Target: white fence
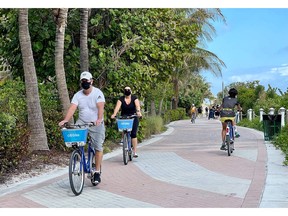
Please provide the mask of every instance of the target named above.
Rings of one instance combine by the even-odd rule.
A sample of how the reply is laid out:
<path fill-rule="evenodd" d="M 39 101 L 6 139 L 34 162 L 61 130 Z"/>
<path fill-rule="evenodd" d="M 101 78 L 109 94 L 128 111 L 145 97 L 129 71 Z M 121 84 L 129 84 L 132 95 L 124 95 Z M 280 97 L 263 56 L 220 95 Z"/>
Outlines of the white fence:
<path fill-rule="evenodd" d="M 281 115 L 281 127 L 284 127 L 285 125 L 285 115 L 286 117 L 286 121 L 288 121 L 287 118 L 288 114 L 288 110 L 284 109 L 286 108 L 281 107 L 278 111 L 277 115 Z M 253 110 L 251 109 L 250 108 L 247 112 L 247 117 L 251 122 L 252 120 L 255 116 L 255 114 Z M 262 107 L 259 111 L 260 122 L 263 121 L 263 115 L 267 113 L 264 113 L 264 109 Z M 268 115 L 275 115 L 275 110 L 274 108 L 270 108 L 269 111 Z"/>

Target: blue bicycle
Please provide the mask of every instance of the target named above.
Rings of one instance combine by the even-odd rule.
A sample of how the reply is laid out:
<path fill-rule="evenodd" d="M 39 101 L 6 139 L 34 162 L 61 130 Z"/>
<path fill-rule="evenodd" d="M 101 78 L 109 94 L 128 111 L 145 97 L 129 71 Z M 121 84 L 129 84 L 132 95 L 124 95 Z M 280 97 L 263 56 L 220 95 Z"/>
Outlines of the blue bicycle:
<path fill-rule="evenodd" d="M 67 147 L 71 147 L 74 149 L 71 155 L 69 163 L 69 180 L 72 191 L 76 196 L 81 194 L 83 190 L 84 184 L 85 174 L 86 172 L 88 178 L 90 179 L 93 186 L 95 186 L 99 183 L 95 183 L 93 177 L 93 169 L 91 169 L 95 167 L 95 150 L 91 145 L 91 141 L 88 135 L 88 127 L 94 126 L 93 122 L 88 124 L 78 125 L 69 125 L 67 124 L 61 129 L 64 140 Z M 87 151 L 87 157 L 86 159 L 85 152 L 85 148 Z M 85 147 L 86 143 L 88 143 L 88 147 Z M 88 137 L 88 142 L 86 141 Z"/>
<path fill-rule="evenodd" d="M 132 132 L 134 118 L 138 116 L 136 115 L 132 115 L 130 116 L 120 116 L 116 117 L 117 124 L 118 128 L 118 131 L 123 133 L 123 146 L 122 144 L 123 159 L 124 165 L 127 165 L 128 163 L 128 158 L 131 162 L 133 158 L 133 148 L 131 140 L 131 130 Z"/>
<path fill-rule="evenodd" d="M 227 150 L 228 156 L 231 156 L 232 152 L 233 154 L 234 148 L 235 133 L 234 128 L 232 122 L 232 120 L 226 120 L 225 122 L 227 123 L 226 132 L 225 143 L 226 145 L 225 150 Z"/>

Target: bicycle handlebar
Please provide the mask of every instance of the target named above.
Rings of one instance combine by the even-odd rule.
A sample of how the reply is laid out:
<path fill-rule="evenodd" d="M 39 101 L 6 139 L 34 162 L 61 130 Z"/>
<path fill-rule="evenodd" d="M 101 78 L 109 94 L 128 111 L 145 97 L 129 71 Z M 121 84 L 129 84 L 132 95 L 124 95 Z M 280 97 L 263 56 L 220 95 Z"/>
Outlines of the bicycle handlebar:
<path fill-rule="evenodd" d="M 78 128 L 87 127 L 88 126 L 89 127 L 97 125 L 93 122 L 81 124 L 70 124 L 67 122 L 68 123 L 63 123 L 65 124 L 61 127 L 70 128 Z"/>
<path fill-rule="evenodd" d="M 132 115 L 125 116 L 127 115 L 123 116 L 115 116 L 115 119 L 128 119 L 135 118 L 136 117 L 141 119 L 143 117 L 141 116 L 139 117 L 138 115 L 134 114 Z"/>

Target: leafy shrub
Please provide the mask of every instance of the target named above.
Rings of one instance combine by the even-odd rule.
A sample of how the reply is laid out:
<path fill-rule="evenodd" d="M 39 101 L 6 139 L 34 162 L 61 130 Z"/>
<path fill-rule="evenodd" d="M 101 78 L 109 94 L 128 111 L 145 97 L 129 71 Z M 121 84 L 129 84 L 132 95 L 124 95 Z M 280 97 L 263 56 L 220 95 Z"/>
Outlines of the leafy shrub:
<path fill-rule="evenodd" d="M 146 121 L 147 126 L 143 129 L 143 133 L 145 137 L 145 138 L 149 138 L 150 136 L 154 134 L 158 134 L 162 132 L 164 130 L 163 119 L 159 116 L 150 116 L 145 119 Z"/>
<path fill-rule="evenodd" d="M 276 136 L 274 138 L 272 141 L 272 142 L 276 148 L 280 148 L 285 155 L 285 159 L 284 164 L 287 165 L 288 165 L 288 125 L 286 125 L 286 126 L 282 128 L 280 133 Z"/>
<path fill-rule="evenodd" d="M 263 122 L 260 122 L 260 118 L 258 117 L 255 118 L 251 120 L 253 121 L 248 120 L 250 119 L 244 118 L 238 123 L 236 124 L 239 126 L 247 127 L 249 128 L 253 128 L 260 131 L 263 131 Z"/>
<path fill-rule="evenodd" d="M 25 89 L 23 83 L 18 79 L 12 81 L 10 80 L 5 81 L 0 87 L 0 102 L 1 106 L 0 121 L 0 173 L 4 173 L 16 168 L 21 159 L 27 155 L 28 149 L 28 137 L 29 131 L 28 131 L 26 122 L 27 116 L 25 97 Z"/>
<path fill-rule="evenodd" d="M 43 84 L 39 84 L 39 93 L 42 112 L 44 124 L 45 124 L 45 127 L 49 149 L 66 150 L 66 147 L 64 143 L 60 128 L 59 129 L 58 123 L 63 119 L 61 105 L 57 90 L 55 83 L 47 83 Z"/>
<path fill-rule="evenodd" d="M 175 109 L 166 111 L 164 115 L 163 114 L 163 118 L 164 124 L 166 124 L 170 122 L 179 120 L 184 119 L 186 115 L 186 111 L 185 108 L 179 108 Z"/>

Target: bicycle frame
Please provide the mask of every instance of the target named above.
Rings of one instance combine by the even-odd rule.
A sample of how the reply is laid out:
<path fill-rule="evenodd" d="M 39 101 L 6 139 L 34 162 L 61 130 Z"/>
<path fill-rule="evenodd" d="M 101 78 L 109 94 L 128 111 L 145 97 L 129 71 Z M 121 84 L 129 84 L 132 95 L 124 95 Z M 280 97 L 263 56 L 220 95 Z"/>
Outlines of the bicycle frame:
<path fill-rule="evenodd" d="M 80 171 L 82 171 L 82 167 L 84 167 L 84 173 L 91 173 L 92 169 L 91 165 L 93 164 L 89 162 L 91 162 L 93 158 L 91 158 L 91 156 L 94 157 L 95 153 L 95 151 L 91 146 L 91 141 L 88 141 L 88 150 L 87 161 L 86 159 L 84 146 L 80 146 L 78 147 L 77 145 L 76 149 L 78 149 L 80 151 L 81 155 L 81 163 L 80 161 L 81 166 Z M 92 155 L 91 154 L 92 152 Z"/>
<path fill-rule="evenodd" d="M 131 133 L 132 132 L 128 131 L 123 132 L 127 134 L 128 142 L 128 151 L 132 151 L 132 144 L 131 137 Z"/>

